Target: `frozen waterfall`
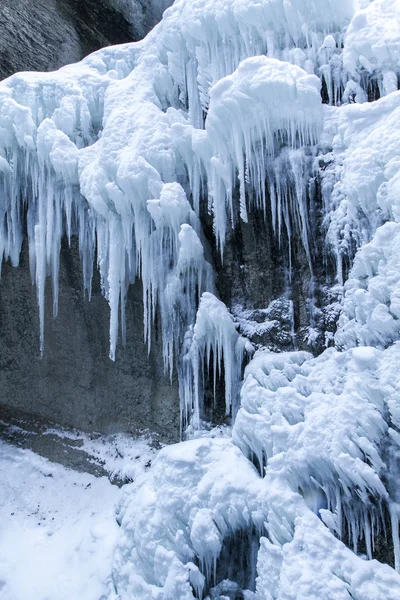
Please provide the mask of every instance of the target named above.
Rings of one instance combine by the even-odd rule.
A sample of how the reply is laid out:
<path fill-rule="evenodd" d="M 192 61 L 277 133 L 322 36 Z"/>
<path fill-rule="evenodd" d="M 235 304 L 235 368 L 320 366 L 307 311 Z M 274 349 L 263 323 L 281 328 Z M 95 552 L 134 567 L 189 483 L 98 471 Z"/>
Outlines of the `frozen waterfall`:
<path fill-rule="evenodd" d="M 161 450 L 151 469 L 129 486 L 117 512 L 121 530 L 108 600 L 189 600 L 239 598 L 250 600 L 397 600 L 400 596 L 400 485 L 400 269 L 399 148 L 400 0 L 178 0 L 164 14 L 163 20 L 142 42 L 103 49 L 79 63 L 48 74 L 19 73 L 0 84 L 0 245 L 3 259 L 18 267 L 24 236 L 28 239 L 31 276 L 36 286 L 40 319 L 40 350 L 45 353 L 44 306 L 46 279 L 52 277 L 54 311 L 57 315 L 60 244 L 63 237 L 78 236 L 85 288 L 90 298 L 94 267 L 100 274 L 102 292 L 110 307 L 110 359 L 125 336 L 125 306 L 128 288 L 137 278 L 143 283 L 144 331 L 149 346 L 156 321 L 160 323 L 165 372 L 178 373 L 183 427 L 189 440 Z M 282 248 L 288 246 L 290 265 L 293 237 L 299 238 L 312 275 L 312 240 L 322 234 L 334 263 L 341 304 L 335 345 L 316 357 L 305 351 L 274 353 L 254 346 L 240 332 L 236 318 L 218 297 L 212 253 L 204 229 L 205 216 L 211 221 L 214 249 L 223 260 L 228 233 L 255 213 L 271 220 L 273 233 Z M 222 435 L 202 429 L 204 392 L 211 374 L 214 397 L 218 381 L 223 380 L 226 413 L 232 415 L 232 430 Z M 375 559 L 377 537 L 392 541 L 395 569 Z M 322 211 L 321 232 L 313 231 L 309 213 L 318 201 Z M 235 575 L 228 560 L 244 556 Z"/>

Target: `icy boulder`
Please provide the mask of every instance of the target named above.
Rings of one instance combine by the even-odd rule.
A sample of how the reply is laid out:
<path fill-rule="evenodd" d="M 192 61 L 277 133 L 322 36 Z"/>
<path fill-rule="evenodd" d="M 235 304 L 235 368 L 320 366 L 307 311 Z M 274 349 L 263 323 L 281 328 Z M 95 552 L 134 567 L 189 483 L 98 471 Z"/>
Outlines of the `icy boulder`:
<path fill-rule="evenodd" d="M 140 478 L 129 490 L 118 511 L 118 519 L 121 524 L 122 531 L 115 557 L 113 581 L 118 600 L 127 600 L 133 598 L 151 598 L 155 600 L 191 600 L 202 597 L 216 579 L 216 567 L 225 539 L 241 532 L 245 535 L 248 530 L 262 525 L 256 501 L 260 479 L 254 467 L 229 440 L 203 438 L 163 449 L 158 455 L 148 476 Z"/>
<path fill-rule="evenodd" d="M 397 599 L 400 588 L 400 576 L 391 568 L 372 559 L 375 537 L 383 532 L 385 517 L 390 515 L 397 568 L 399 557 L 398 527 L 400 506 L 396 483 L 399 446 L 399 345 L 382 352 L 371 348 L 355 349 L 342 354 L 329 349 L 318 360 L 305 353 L 276 354 L 260 351 L 248 366 L 242 391 L 242 405 L 235 424 L 233 440 L 205 437 L 162 449 L 150 470 L 129 488 L 118 511 L 121 533 L 114 563 L 112 599 L 145 598 L 172 600 L 243 598 L 247 600 L 366 600 Z M 358 542 L 363 538 L 366 555 L 357 556 Z M 258 458 L 260 474 L 245 456 Z M 352 551 L 339 538 L 346 539 Z"/>
<path fill-rule="evenodd" d="M 400 578 L 391 568 L 376 561 L 366 561 L 356 556 L 335 537 L 328 530 L 316 516 L 309 512 L 296 519 L 295 529 L 293 540 L 281 549 L 269 542 L 267 538 L 262 538 L 257 565 L 258 571 L 256 600 L 382 600 L 397 600 L 400 589 Z"/>
<path fill-rule="evenodd" d="M 345 106 L 338 110 L 332 110 L 325 122 L 325 134 L 331 136 L 333 152 L 327 156 L 328 167 L 322 174 L 325 200 L 326 222 L 328 226 L 328 240 L 337 256 L 337 277 L 341 284 L 346 276 L 342 266 L 351 266 L 344 289 L 345 299 L 336 340 L 339 347 L 348 348 L 357 345 L 376 345 L 382 349 L 399 338 L 398 313 L 398 258 L 399 248 L 398 225 L 400 218 L 399 198 L 400 132 L 400 92 L 397 91 L 373 103 Z"/>
<path fill-rule="evenodd" d="M 195 101 L 207 110 L 210 88 L 222 78 L 232 73 L 242 61 L 249 57 L 263 54 L 301 66 L 311 73 L 319 71 L 321 65 L 327 66 L 333 53 L 332 43 L 323 44 L 329 35 L 334 47 L 341 44 L 341 32 L 354 15 L 358 3 L 354 0 L 322 0 L 318 2 L 311 0 L 203 0 L 196 2 L 178 0 L 164 15 L 165 27 L 175 35 L 166 37 L 162 42 L 165 49 L 170 51 L 170 64 L 176 74 L 182 71 L 181 62 L 174 56 L 183 40 L 182 54 L 193 59 L 184 66 L 186 78 L 180 75 L 180 82 L 185 85 L 191 105 L 196 109 Z"/>

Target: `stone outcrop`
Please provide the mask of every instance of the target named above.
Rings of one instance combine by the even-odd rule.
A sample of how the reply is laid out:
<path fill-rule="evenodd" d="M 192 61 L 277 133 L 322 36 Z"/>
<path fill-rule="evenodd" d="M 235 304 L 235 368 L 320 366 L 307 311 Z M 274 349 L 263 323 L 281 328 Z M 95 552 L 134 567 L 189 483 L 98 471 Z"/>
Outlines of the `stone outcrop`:
<path fill-rule="evenodd" d="M 156 3 L 153 10 L 153 4 L 148 0 L 139 0 L 123 3 L 123 0 L 34 0 L 2 0 L 0 6 L 0 80 L 18 71 L 49 71 L 57 69 L 66 64 L 77 62 L 90 53 L 108 45 L 134 41 L 142 38 L 155 24 L 160 19 L 162 11 L 168 4 L 168 0 Z"/>

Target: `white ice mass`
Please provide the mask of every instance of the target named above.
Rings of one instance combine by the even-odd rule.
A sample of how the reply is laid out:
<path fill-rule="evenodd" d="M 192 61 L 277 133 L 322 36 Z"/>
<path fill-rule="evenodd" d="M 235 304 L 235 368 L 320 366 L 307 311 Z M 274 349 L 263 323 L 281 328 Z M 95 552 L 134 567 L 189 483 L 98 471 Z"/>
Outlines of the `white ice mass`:
<path fill-rule="evenodd" d="M 119 336 L 124 339 L 124 311 L 127 288 L 138 277 L 143 283 L 145 332 L 148 342 L 158 312 L 161 320 L 165 369 L 179 376 L 183 430 L 191 439 L 161 451 L 149 472 L 140 476 L 127 490 L 117 512 L 120 529 L 107 599 L 172 600 L 242 598 L 246 600 L 396 600 L 400 597 L 400 469 L 400 90 L 400 0 L 176 0 L 159 25 L 140 43 L 104 49 L 71 66 L 49 74 L 19 73 L 0 84 L 0 244 L 3 258 L 17 267 L 26 226 L 32 279 L 36 284 L 41 325 L 41 351 L 45 353 L 44 294 L 47 276 L 52 280 L 55 315 L 61 237 L 78 235 L 85 285 L 90 297 L 93 268 L 99 269 L 103 293 L 110 305 L 110 357 L 114 359 Z M 217 250 L 223 256 L 227 231 L 258 208 L 271 215 L 276 237 L 299 235 L 308 259 L 312 235 L 308 215 L 313 179 L 320 185 L 327 250 L 335 257 L 337 282 L 343 297 L 335 345 L 316 357 L 306 352 L 274 353 L 259 348 L 241 376 L 243 363 L 255 350 L 239 332 L 229 309 L 216 297 L 214 274 L 201 225 L 201 215 L 211 216 Z M 231 436 L 219 437 L 201 430 L 201 409 L 205 372 L 210 368 L 215 380 L 223 374 L 226 408 L 234 416 Z M 395 569 L 373 559 L 377 534 L 394 544 Z"/>

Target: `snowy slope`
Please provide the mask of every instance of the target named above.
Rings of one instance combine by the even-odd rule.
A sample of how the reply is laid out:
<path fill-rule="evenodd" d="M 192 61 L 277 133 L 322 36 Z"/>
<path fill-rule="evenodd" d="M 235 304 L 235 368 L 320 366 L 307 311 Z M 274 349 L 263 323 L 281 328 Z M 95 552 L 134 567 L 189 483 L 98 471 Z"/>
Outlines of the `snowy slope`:
<path fill-rule="evenodd" d="M 114 510 L 120 491 L 105 478 L 97 479 L 91 475 L 74 472 L 41 458 L 29 451 L 24 451 L 0 442 L 0 597 L 4 600 L 70 600 L 75 597 L 84 600 L 99 600 L 107 590 L 107 580 L 110 576 L 114 549 L 118 534 L 118 527 L 115 521 Z"/>
<path fill-rule="evenodd" d="M 400 596 L 400 577 L 396 570 L 373 559 L 377 540 L 392 539 L 395 568 L 400 570 L 400 491 L 398 483 L 400 449 L 399 260 L 399 94 L 397 90 L 399 1 L 305 0 L 179 0 L 165 14 L 163 20 L 143 42 L 98 52 L 79 64 L 48 75 L 18 75 L 0 85 L 0 157 L 3 227 L 0 238 L 4 257 L 18 265 L 26 210 L 32 279 L 36 282 L 44 348 L 43 313 L 46 275 L 52 275 L 56 314 L 59 247 L 62 233 L 79 235 L 86 288 L 90 289 L 95 248 L 104 294 L 110 303 L 110 357 L 114 358 L 120 325 L 124 336 L 124 309 L 127 287 L 138 275 L 143 281 L 145 326 L 148 339 L 158 309 L 161 315 L 165 369 L 178 368 L 183 423 L 189 434 L 199 428 L 204 376 L 212 357 L 213 375 L 224 379 L 226 410 L 236 416 L 231 437 L 215 439 L 206 435 L 162 450 L 149 473 L 142 475 L 124 497 L 117 516 L 121 526 L 108 595 L 110 599 L 186 600 L 203 597 L 272 600 L 394 600 Z M 227 307 L 215 297 L 214 272 L 203 244 L 202 211 L 212 216 L 216 248 L 222 255 L 227 231 L 257 207 L 271 215 L 275 235 L 300 236 L 307 257 L 311 238 L 307 199 L 320 188 L 328 252 L 335 258 L 337 284 L 345 287 L 336 345 L 315 358 L 304 351 L 278 354 L 260 350 L 246 368 L 239 411 L 238 396 L 243 358 L 254 350 L 240 335 Z"/>

